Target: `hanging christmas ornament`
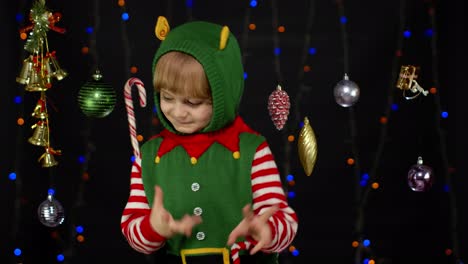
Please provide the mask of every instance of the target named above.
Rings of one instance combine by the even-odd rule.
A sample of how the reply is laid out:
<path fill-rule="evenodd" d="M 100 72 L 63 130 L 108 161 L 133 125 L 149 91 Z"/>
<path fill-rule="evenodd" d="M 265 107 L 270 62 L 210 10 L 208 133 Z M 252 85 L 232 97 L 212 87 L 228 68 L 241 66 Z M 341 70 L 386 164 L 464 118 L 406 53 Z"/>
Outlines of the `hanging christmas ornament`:
<path fill-rule="evenodd" d="M 63 68 L 61 68 L 56 58 L 56 53 L 57 52 L 53 51 L 52 52 L 47 54 L 46 59 L 47 59 L 45 64 L 47 65 L 47 73 L 49 76 L 49 78 L 53 77 L 59 81 L 60 81 L 65 78 L 68 74 Z"/>
<path fill-rule="evenodd" d="M 299 158 L 305 173 L 308 176 L 310 176 L 313 170 L 316 161 L 317 155 L 317 144 L 314 131 L 311 126 L 307 117 L 305 117 L 303 127 L 301 128 L 298 140 L 298 148 Z"/>
<path fill-rule="evenodd" d="M 55 150 L 52 148 L 48 146 L 45 149 L 45 153 L 44 153 L 39 157 L 38 161 L 41 162 L 41 166 L 46 168 L 51 167 L 58 165 L 58 162 L 55 160 L 54 155 L 61 155 L 61 150 Z"/>
<path fill-rule="evenodd" d="M 44 121 L 48 118 L 47 112 L 46 101 L 45 93 L 43 92 L 42 91 L 41 96 L 38 100 L 31 116 L 41 120 Z"/>
<path fill-rule="evenodd" d="M 30 74 L 27 78 L 28 82 L 26 83 L 25 90 L 31 92 L 42 92 L 47 91 L 50 86 L 51 88 L 51 84 L 46 82 L 46 73 L 41 71 L 41 67 L 36 65 L 40 62 L 35 62 L 38 60 L 34 59 L 35 63 L 34 64 L 33 69 L 30 73 Z"/>
<path fill-rule="evenodd" d="M 32 92 L 42 92 L 46 91 L 52 87 L 52 79 L 62 80 L 67 75 L 66 71 L 60 68 L 56 58 L 55 51 L 49 52 L 49 46 L 47 38 L 47 32 L 51 30 L 63 34 L 67 30 L 54 25 L 61 20 L 62 14 L 57 12 L 53 13 L 49 11 L 45 5 L 45 0 L 36 0 L 33 4 L 29 16 L 30 24 L 20 29 L 20 36 L 24 39 L 27 32 L 27 40 L 23 48 L 31 54 L 24 61 L 19 76 L 15 79 L 18 83 L 26 85 L 24 90 Z"/>
<path fill-rule="evenodd" d="M 41 223 L 46 226 L 51 227 L 55 227 L 63 223 L 65 215 L 64 213 L 64 209 L 59 201 L 54 198 L 52 194 L 53 193 L 49 193 L 47 199 L 39 205 L 38 210 L 38 216 Z"/>
<path fill-rule="evenodd" d="M 403 65 L 400 70 L 400 74 L 397 82 L 396 87 L 403 90 L 403 95 L 405 99 L 410 100 L 415 98 L 422 93 L 425 97 L 429 92 L 425 90 L 417 83 L 416 79 L 418 78 L 419 71 L 419 67 L 411 65 Z M 409 96 L 407 96 L 406 92 L 409 90 L 412 94 Z"/>
<path fill-rule="evenodd" d="M 418 157 L 417 163 L 411 167 L 408 173 L 408 184 L 411 190 L 418 192 L 423 192 L 428 191 L 432 187 L 434 180 L 433 170 L 429 166 L 423 165 L 423 161 L 422 157 Z"/>
<path fill-rule="evenodd" d="M 358 101 L 360 94 L 360 90 L 357 84 L 350 80 L 348 76 L 345 72 L 344 79 L 340 81 L 335 85 L 334 90 L 334 95 L 336 103 L 343 107 L 349 107 L 353 105 Z"/>
<path fill-rule="evenodd" d="M 39 121 L 31 127 L 34 131 L 32 136 L 28 139 L 28 142 L 34 145 L 39 146 L 47 146 L 49 143 L 49 129 L 47 123 L 47 121 L 41 121 L 43 120 Z"/>
<path fill-rule="evenodd" d="M 31 74 L 33 70 L 33 56 L 31 55 L 23 61 L 23 64 L 20 73 L 18 77 L 16 77 L 16 81 L 21 84 L 23 84 L 25 85 L 29 83 L 29 81 Z"/>
<path fill-rule="evenodd" d="M 284 126 L 288 118 L 290 106 L 289 95 L 282 89 L 279 84 L 276 89 L 270 94 L 268 102 L 268 108 L 271 119 L 278 130 L 281 130 Z"/>
<path fill-rule="evenodd" d="M 92 80 L 85 83 L 81 88 L 78 95 L 78 103 L 82 111 L 86 116 L 94 118 L 101 118 L 105 117 L 110 114 L 113 110 L 116 102 L 116 94 L 114 90 L 111 85 L 106 83 L 102 82 L 102 76 L 98 70 L 92 75 Z"/>

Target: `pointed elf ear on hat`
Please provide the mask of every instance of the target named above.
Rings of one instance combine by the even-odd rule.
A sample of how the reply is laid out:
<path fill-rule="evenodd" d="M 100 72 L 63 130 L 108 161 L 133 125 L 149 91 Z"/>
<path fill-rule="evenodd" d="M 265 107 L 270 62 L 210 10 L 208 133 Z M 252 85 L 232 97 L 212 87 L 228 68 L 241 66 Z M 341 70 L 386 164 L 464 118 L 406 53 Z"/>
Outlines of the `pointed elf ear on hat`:
<path fill-rule="evenodd" d="M 167 20 L 164 16 L 159 16 L 155 27 L 155 34 L 157 38 L 163 41 L 166 37 L 170 30 L 170 28 L 169 24 Z"/>
<path fill-rule="evenodd" d="M 220 40 L 219 49 L 222 50 L 226 47 L 227 42 L 229 35 L 230 32 L 228 27 L 227 26 L 223 26 L 222 31 L 221 29 Z"/>

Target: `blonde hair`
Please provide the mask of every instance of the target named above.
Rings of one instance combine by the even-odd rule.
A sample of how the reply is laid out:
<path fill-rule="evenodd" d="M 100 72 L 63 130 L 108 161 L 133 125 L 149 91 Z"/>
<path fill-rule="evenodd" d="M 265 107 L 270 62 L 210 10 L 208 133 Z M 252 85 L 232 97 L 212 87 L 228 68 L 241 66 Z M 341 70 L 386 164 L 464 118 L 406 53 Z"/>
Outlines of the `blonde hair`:
<path fill-rule="evenodd" d="M 182 94 L 190 97 L 207 99 L 211 97 L 211 92 L 205 72 L 202 65 L 193 57 L 185 53 L 175 51 L 171 51 L 160 57 L 156 65 L 153 80 L 153 84 L 156 92 L 160 92 L 162 89 L 166 89 L 170 92 L 177 94 Z"/>

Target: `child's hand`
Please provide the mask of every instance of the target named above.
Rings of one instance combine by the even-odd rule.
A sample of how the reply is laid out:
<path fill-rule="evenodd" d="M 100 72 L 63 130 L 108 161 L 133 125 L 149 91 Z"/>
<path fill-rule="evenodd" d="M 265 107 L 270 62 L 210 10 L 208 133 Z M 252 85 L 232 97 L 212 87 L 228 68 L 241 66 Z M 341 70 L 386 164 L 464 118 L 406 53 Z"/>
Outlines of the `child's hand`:
<path fill-rule="evenodd" d="M 200 224 L 202 221 L 201 217 L 192 215 L 193 216 L 186 215 L 180 220 L 174 220 L 172 215 L 163 207 L 163 194 L 162 190 L 159 186 L 155 186 L 155 195 L 150 216 L 150 222 L 151 226 L 157 233 L 166 238 L 170 238 L 176 234 L 183 234 L 187 236 L 191 236 L 192 229 L 195 225 Z"/>
<path fill-rule="evenodd" d="M 244 218 L 239 224 L 229 235 L 227 244 L 230 246 L 235 242 L 238 237 L 243 237 L 250 236 L 258 242 L 255 246 L 250 252 L 251 256 L 257 252 L 264 247 L 270 244 L 272 240 L 270 227 L 268 223 L 268 219 L 278 211 L 278 206 L 273 206 L 268 209 L 261 215 L 254 215 L 251 210 L 250 205 L 246 205 L 243 209 L 243 214 Z"/>

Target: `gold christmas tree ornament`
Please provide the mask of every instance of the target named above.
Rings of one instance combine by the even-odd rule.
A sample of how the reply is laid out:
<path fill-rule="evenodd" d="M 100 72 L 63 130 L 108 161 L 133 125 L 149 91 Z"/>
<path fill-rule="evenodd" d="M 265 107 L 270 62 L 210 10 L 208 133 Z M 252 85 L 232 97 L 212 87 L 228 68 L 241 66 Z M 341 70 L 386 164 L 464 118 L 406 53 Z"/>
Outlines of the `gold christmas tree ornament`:
<path fill-rule="evenodd" d="M 421 87 L 416 80 L 418 76 L 420 68 L 418 66 L 408 65 L 401 66 L 399 77 L 396 84 L 396 88 L 403 90 L 403 95 L 405 99 L 410 100 L 415 98 L 421 94 L 421 93 L 425 96 L 429 93 Z M 407 95 L 407 91 L 410 91 L 411 95 Z"/>
<path fill-rule="evenodd" d="M 317 157 L 317 144 L 315 134 L 311 126 L 307 117 L 304 117 L 303 127 L 301 128 L 298 140 L 298 152 L 300 161 L 306 175 L 310 176 L 313 170 Z"/>
<path fill-rule="evenodd" d="M 56 25 L 62 18 L 62 14 L 58 12 L 53 12 L 49 11 L 45 4 L 45 0 L 35 0 L 32 5 L 29 15 L 29 24 L 19 30 L 21 39 L 26 39 L 24 49 L 29 53 L 26 58 L 22 61 L 22 66 L 20 72 L 16 78 L 16 82 L 24 86 L 25 91 L 39 93 L 40 95 L 35 107 L 31 116 L 38 119 L 32 127 L 33 131 L 32 136 L 28 138 L 28 142 L 36 146 L 45 147 L 45 152 L 38 160 L 43 167 L 52 167 L 58 164 L 53 155 L 61 155 L 61 150 L 54 150 L 50 145 L 49 121 L 47 107 L 47 99 L 46 92 L 52 88 L 53 81 L 62 81 L 68 74 L 65 70 L 61 68 L 57 60 L 56 51 L 50 50 L 47 36 L 48 32 L 53 31 L 63 34 L 66 30 Z"/>
<path fill-rule="evenodd" d="M 58 165 L 58 163 L 55 159 L 53 153 L 50 148 L 45 148 L 45 153 L 39 157 L 38 161 L 41 163 L 41 166 L 47 168 L 52 167 Z"/>
<path fill-rule="evenodd" d="M 28 36 L 25 44 L 24 49 L 30 53 L 24 61 L 20 72 L 16 79 L 18 83 L 25 85 L 25 91 L 38 92 L 46 91 L 52 87 L 53 79 L 60 81 L 69 74 L 59 66 L 55 51 L 50 51 L 47 38 L 47 33 L 51 30 L 60 33 L 65 33 L 65 29 L 54 25 L 61 20 L 62 15 L 58 12 L 53 13 L 46 8 L 45 4 L 45 0 L 38 0 L 33 3 L 29 16 L 30 24 L 20 29 L 20 35 Z"/>

